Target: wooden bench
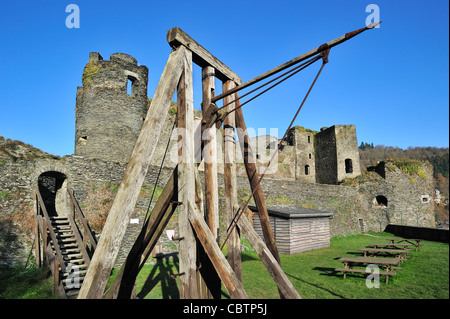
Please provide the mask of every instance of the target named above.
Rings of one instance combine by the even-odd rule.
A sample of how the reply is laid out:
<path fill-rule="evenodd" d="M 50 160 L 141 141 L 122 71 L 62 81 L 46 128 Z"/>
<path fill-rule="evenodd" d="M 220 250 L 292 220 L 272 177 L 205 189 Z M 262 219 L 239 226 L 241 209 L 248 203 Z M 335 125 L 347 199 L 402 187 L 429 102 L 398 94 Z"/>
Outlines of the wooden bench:
<path fill-rule="evenodd" d="M 358 257 L 343 257 L 338 260 L 343 262 L 345 266 L 344 268 L 336 268 L 335 271 L 344 273 L 344 278 L 346 277 L 346 273 L 361 273 L 368 274 L 373 273 L 369 270 L 365 269 L 353 268 L 356 266 L 364 266 L 372 264 L 379 265 L 385 268 L 384 270 L 380 270 L 379 274 L 386 276 L 386 283 L 388 283 L 389 276 L 392 276 L 396 274 L 393 270 L 395 266 L 396 266 L 402 261 L 397 258 L 392 258 Z M 401 269 L 400 267 L 395 267 L 397 269 Z"/>
<path fill-rule="evenodd" d="M 422 239 L 416 239 L 398 238 L 389 238 L 386 240 L 389 240 L 391 244 L 397 244 L 405 242 L 406 243 L 414 245 L 416 247 L 416 251 L 420 250 L 419 249 L 422 245 L 420 244 L 421 240 Z"/>
<path fill-rule="evenodd" d="M 375 247 L 373 248 L 382 249 L 380 248 L 389 249 L 407 249 L 410 247 L 415 246 L 414 244 L 406 243 L 372 243 L 369 245 Z"/>
<path fill-rule="evenodd" d="M 409 249 L 393 249 L 373 248 L 360 248 L 359 251 L 363 252 L 365 258 L 366 257 L 374 257 L 380 254 L 386 254 L 395 258 L 399 258 L 403 261 L 410 257 L 406 255 L 412 251 Z"/>
<path fill-rule="evenodd" d="M 337 272 L 341 272 L 344 274 L 344 278 L 346 278 L 346 274 L 349 273 L 354 273 L 369 274 L 373 273 L 371 270 L 355 268 L 336 268 L 335 271 Z M 388 283 L 388 280 L 389 276 L 393 276 L 397 274 L 393 271 L 380 271 L 379 274 L 381 276 L 385 276 L 386 278 L 386 283 Z"/>

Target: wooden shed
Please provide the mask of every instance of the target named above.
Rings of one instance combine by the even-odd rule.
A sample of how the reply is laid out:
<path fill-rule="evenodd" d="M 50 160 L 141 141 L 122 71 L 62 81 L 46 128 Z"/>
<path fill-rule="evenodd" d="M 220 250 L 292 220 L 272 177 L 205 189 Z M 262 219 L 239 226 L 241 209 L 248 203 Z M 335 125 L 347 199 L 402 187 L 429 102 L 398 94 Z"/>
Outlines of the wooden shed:
<path fill-rule="evenodd" d="M 330 246 L 330 233 L 329 220 L 333 217 L 333 213 L 314 209 L 310 209 L 291 205 L 285 205 L 281 206 L 267 206 L 270 221 L 279 253 L 284 254 L 291 254 Z M 255 230 L 262 239 L 263 235 L 259 218 L 256 207 L 249 206 L 250 211 L 255 212 L 253 216 L 253 225 Z"/>

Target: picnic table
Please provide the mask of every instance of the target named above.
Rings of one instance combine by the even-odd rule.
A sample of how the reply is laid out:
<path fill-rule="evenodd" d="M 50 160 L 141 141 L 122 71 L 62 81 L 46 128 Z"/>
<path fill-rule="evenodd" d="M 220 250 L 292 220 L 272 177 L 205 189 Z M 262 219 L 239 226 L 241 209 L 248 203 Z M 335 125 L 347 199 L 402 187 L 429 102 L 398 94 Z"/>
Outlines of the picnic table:
<path fill-rule="evenodd" d="M 360 248 L 359 251 L 363 251 L 364 257 L 374 257 L 379 255 L 380 254 L 386 254 L 395 258 L 398 258 L 403 261 L 407 258 L 408 258 L 407 254 L 411 252 L 411 250 L 409 249 L 394 249 L 374 248 Z"/>
<path fill-rule="evenodd" d="M 409 243 L 372 243 L 369 245 L 375 248 L 394 249 L 408 249 L 408 247 L 416 246 L 416 245 Z"/>
<path fill-rule="evenodd" d="M 416 251 L 420 248 L 421 244 L 420 246 L 421 239 L 414 239 L 396 238 L 389 238 L 386 240 L 389 240 L 391 244 L 398 243 L 403 243 L 403 242 L 414 245 L 416 247 Z"/>
<path fill-rule="evenodd" d="M 343 273 L 345 279 L 347 273 L 363 273 L 368 274 L 373 273 L 366 268 L 362 269 L 355 268 L 353 267 L 360 266 L 364 266 L 372 264 L 375 264 L 384 269 L 378 273 L 386 277 L 386 284 L 388 281 L 389 276 L 397 275 L 396 274 L 393 269 L 402 269 L 396 266 L 402 261 L 398 258 L 390 258 L 368 257 L 343 257 L 338 260 L 344 263 L 344 268 L 336 268 L 335 271 Z"/>

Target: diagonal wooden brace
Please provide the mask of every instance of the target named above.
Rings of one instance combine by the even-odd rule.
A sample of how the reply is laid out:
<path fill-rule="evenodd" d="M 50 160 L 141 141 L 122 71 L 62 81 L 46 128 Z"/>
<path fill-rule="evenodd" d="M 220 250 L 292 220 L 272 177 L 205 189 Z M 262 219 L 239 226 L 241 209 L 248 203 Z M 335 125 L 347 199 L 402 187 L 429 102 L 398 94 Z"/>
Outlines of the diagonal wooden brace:
<path fill-rule="evenodd" d="M 274 257 L 266 245 L 253 228 L 248 218 L 243 214 L 237 223 L 244 235 L 251 245 L 255 250 L 264 264 L 277 285 L 280 292 L 284 298 L 289 299 L 301 299 L 301 297 L 285 274 L 280 265 Z"/>
<path fill-rule="evenodd" d="M 220 278 L 231 297 L 237 299 L 247 299 L 248 297 L 244 289 L 242 284 L 232 269 L 219 247 L 214 237 L 197 207 L 191 202 L 189 202 L 189 220 L 198 238 L 206 252 Z"/>

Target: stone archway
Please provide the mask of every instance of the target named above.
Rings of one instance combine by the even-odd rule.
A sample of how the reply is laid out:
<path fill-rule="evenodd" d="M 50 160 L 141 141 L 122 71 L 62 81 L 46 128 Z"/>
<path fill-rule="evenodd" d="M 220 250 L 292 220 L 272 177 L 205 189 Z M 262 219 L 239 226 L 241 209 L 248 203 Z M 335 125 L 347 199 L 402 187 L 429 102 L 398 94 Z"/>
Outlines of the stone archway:
<path fill-rule="evenodd" d="M 388 200 L 385 196 L 381 195 L 377 195 L 373 200 L 372 205 L 374 207 L 379 207 L 384 208 L 388 206 Z"/>
<path fill-rule="evenodd" d="M 67 180 L 67 176 L 63 173 L 56 171 L 47 171 L 42 173 L 38 177 L 37 182 L 39 191 L 42 197 L 46 207 L 49 216 L 57 216 L 66 215 L 68 210 L 68 205 Z"/>

